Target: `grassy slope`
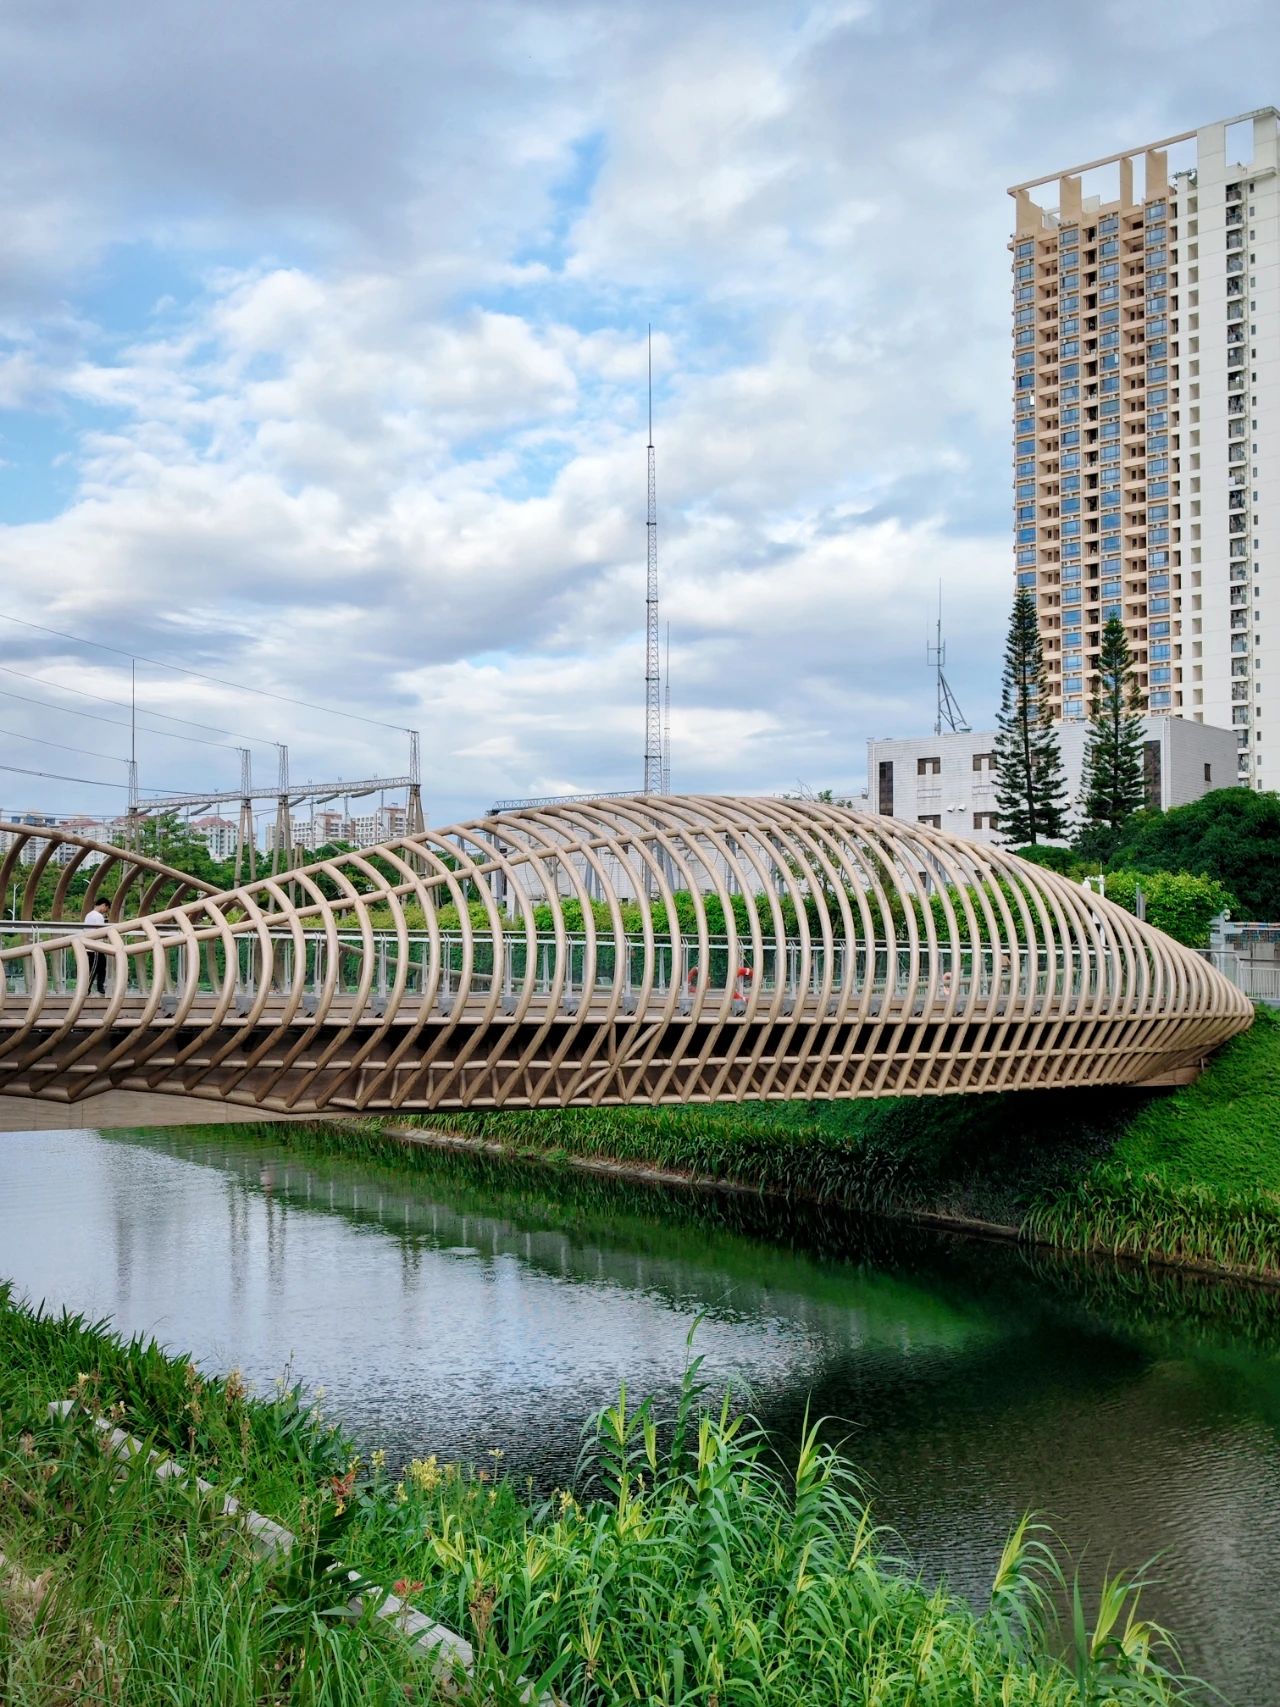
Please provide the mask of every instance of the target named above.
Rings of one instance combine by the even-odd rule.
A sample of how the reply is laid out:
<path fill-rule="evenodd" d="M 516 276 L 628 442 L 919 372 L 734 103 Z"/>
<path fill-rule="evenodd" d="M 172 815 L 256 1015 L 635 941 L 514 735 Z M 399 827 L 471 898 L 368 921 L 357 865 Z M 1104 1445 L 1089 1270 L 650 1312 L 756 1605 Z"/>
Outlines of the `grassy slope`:
<path fill-rule="evenodd" d="M 1201 1184 L 1233 1192 L 1257 1190 L 1280 1192 L 1280 1015 L 1262 1008 L 1251 1031 L 1232 1041 L 1212 1062 L 1202 1078 L 1141 1111 L 1114 1145 L 1113 1161 L 1124 1166 L 1153 1173 L 1173 1184 Z"/>

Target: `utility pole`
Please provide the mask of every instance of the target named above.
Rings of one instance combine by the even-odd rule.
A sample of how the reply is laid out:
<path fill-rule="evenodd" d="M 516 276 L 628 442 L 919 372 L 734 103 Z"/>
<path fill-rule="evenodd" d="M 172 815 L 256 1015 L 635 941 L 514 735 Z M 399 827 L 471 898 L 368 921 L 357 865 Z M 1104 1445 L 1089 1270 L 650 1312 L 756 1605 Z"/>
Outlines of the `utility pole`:
<path fill-rule="evenodd" d="M 251 753 L 249 748 L 240 748 L 241 766 L 241 778 L 235 873 L 235 886 L 240 888 L 247 861 L 248 880 L 253 883 L 256 879 L 256 853 L 253 808 L 253 789 L 251 773 Z"/>
<path fill-rule="evenodd" d="M 272 875 L 282 871 L 287 872 L 293 866 L 293 850 L 289 793 L 289 773 L 288 746 L 283 743 L 276 743 L 278 756 L 277 813 L 271 866 Z"/>
<path fill-rule="evenodd" d="M 422 801 L 420 770 L 420 733 L 416 730 L 409 730 L 409 782 L 407 792 L 406 835 L 411 837 L 421 834 L 425 828 L 425 818 Z"/>
<path fill-rule="evenodd" d="M 662 793 L 663 781 L 659 631 L 659 613 L 655 450 L 653 441 L 652 382 L 652 340 L 650 326 L 648 337 L 648 423 L 649 431 L 647 451 L 647 580 L 646 603 L 646 713 L 643 793 L 650 794 Z"/>

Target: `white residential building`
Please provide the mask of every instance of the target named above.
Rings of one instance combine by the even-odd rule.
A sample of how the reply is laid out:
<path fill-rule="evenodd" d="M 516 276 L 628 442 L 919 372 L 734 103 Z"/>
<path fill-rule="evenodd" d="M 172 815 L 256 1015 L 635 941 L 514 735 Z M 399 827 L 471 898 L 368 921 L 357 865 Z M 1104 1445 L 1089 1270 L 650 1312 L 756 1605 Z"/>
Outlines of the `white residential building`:
<path fill-rule="evenodd" d="M 982 731 L 868 741 L 868 811 L 944 829 L 971 841 L 998 846 L 1001 841 L 995 792 L 995 731 Z M 1144 720 L 1144 760 L 1148 804 L 1164 809 L 1187 803 L 1212 790 L 1235 784 L 1236 742 L 1232 731 L 1177 718 L 1148 715 Z M 1074 721 L 1058 727 L 1068 805 L 1074 813 L 1081 791 L 1088 724 Z"/>
<path fill-rule="evenodd" d="M 1013 249 L 1014 519 L 1017 584 L 1036 596 L 1054 712 L 1068 724 L 1087 716 L 1102 628 L 1113 613 L 1125 623 L 1146 708 L 1234 730 L 1237 781 L 1260 788 L 1280 785 L 1280 658 L 1267 656 L 1280 639 L 1280 113 L 1269 107 L 1016 186 Z M 1191 162 L 1169 176 L 1169 151 L 1177 147 Z"/>
<path fill-rule="evenodd" d="M 190 825 L 191 830 L 200 834 L 205 840 L 212 858 L 220 862 L 234 859 L 237 851 L 238 829 L 237 822 L 219 815 L 210 815 L 193 820 Z"/>

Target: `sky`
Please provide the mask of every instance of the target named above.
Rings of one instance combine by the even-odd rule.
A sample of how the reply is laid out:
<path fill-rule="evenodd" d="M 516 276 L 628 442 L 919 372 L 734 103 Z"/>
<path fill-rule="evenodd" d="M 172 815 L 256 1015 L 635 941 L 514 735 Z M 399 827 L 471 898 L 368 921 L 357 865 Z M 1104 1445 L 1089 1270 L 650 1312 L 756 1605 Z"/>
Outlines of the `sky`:
<path fill-rule="evenodd" d="M 1277 101 L 1280 12 L 1249 0 L 1220 15 L 1199 0 L 1081 0 L 1069 7 L 923 0 L 607 0 L 222 0 L 213 10 L 173 0 L 5 0 L 0 25 L 0 758 L 3 808 L 106 812 L 123 808 L 131 656 L 136 656 L 139 780 L 150 791 L 235 787 L 242 744 L 265 781 L 286 741 L 294 780 L 399 774 L 410 728 L 421 729 L 425 806 L 435 825 L 482 813 L 497 798 L 639 787 L 643 754 L 647 328 L 651 325 L 662 613 L 671 630 L 672 788 L 695 793 L 862 788 L 868 737 L 925 733 L 935 716 L 928 643 L 942 590 L 950 683 L 974 728 L 993 719 L 1010 597 L 1008 184 Z"/>

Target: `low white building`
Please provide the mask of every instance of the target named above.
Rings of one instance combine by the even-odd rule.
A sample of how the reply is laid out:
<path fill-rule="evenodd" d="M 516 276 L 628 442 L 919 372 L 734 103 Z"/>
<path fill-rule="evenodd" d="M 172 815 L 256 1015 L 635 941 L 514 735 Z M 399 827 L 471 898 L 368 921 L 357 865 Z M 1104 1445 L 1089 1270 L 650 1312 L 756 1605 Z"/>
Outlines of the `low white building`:
<path fill-rule="evenodd" d="M 981 731 L 868 740 L 867 811 L 944 829 L 974 842 L 1000 845 L 995 770 L 995 731 Z M 1236 743 L 1233 731 L 1187 720 L 1157 716 L 1144 718 L 1144 761 L 1148 805 L 1162 809 L 1184 804 L 1217 788 L 1237 786 Z M 1089 728 L 1084 722 L 1057 725 L 1069 807 L 1074 817 L 1078 809 Z"/>

